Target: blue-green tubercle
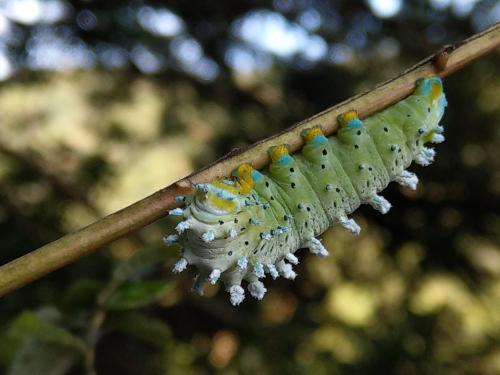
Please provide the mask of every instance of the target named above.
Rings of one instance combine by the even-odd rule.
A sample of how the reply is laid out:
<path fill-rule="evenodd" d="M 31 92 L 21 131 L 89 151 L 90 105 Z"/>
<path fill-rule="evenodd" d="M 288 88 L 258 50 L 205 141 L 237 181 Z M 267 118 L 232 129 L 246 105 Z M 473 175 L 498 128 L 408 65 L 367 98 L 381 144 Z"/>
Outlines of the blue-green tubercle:
<path fill-rule="evenodd" d="M 328 251 L 316 237 L 336 223 L 354 234 L 360 233 L 360 227 L 349 215 L 362 204 L 367 204 L 384 214 L 392 207 L 379 193 L 392 181 L 415 190 L 418 180 L 416 175 L 407 170 L 412 161 L 424 166 L 433 162 L 435 151 L 425 146 L 428 142 L 439 143 L 443 141 L 443 128 L 439 124 L 447 104 L 440 77 L 418 79 L 413 95 L 362 121 L 353 110 L 339 116 L 340 130 L 333 136 L 325 138 L 319 125 L 303 131 L 304 145 L 300 152 L 290 156 L 287 145 L 277 145 L 269 150 L 271 162 L 267 169 L 259 171 L 244 163 L 234 170 L 230 179 L 219 179 L 209 183 L 196 185 L 196 191 L 192 197 L 179 197 L 185 208 L 170 211 L 170 215 L 184 217 L 176 226 L 177 233 L 166 236 L 163 241 L 168 245 L 178 243 L 182 249 L 182 255 L 172 270 L 179 273 L 191 264 L 199 270 L 193 288 L 202 295 L 205 283 L 223 282 L 233 305 L 239 305 L 246 296 L 241 282 L 246 281 L 249 294 L 261 300 L 267 291 L 261 279 L 268 277 L 293 279 L 297 276 L 292 267 L 299 262 L 294 252 L 300 248 L 309 248 L 315 255 L 328 256 Z"/>

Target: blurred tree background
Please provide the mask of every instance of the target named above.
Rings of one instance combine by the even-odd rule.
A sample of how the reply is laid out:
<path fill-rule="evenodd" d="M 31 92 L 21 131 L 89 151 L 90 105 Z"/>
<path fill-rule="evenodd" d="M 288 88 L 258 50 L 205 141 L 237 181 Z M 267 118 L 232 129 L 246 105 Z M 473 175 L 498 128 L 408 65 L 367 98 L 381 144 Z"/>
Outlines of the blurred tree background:
<path fill-rule="evenodd" d="M 500 21 L 500 2 L 491 0 L 403 0 L 137 1 L 0 0 L 0 263 L 4 263 L 152 193 L 236 147 L 246 146 L 397 74 L 445 44 L 456 42 Z M 232 308 L 224 291 L 210 286 L 205 299 L 190 293 L 192 270 L 175 277 L 169 274 L 179 249 L 162 245 L 161 236 L 172 231 L 175 221 L 165 218 L 81 260 L 3 298 L 0 302 L 0 372 L 10 375 L 126 374 L 496 374 L 500 373 L 500 67 L 498 51 L 444 80 L 450 106 L 443 120 L 447 141 L 438 147 L 437 161 L 429 168 L 412 167 L 422 180 L 416 192 L 391 184 L 384 194 L 395 206 L 385 217 L 364 206 L 353 215 L 363 228 L 358 238 L 334 227 L 322 236 L 332 256 L 320 260 L 302 251 L 297 280 L 267 282 L 269 292 L 261 303 L 249 298 L 238 308 Z"/>

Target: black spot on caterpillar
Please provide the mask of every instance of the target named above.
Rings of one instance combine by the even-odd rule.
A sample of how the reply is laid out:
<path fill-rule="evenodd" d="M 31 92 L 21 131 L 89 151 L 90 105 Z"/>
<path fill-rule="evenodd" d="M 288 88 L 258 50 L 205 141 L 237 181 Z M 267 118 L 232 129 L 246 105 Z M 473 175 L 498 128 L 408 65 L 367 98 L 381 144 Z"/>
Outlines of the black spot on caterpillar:
<path fill-rule="evenodd" d="M 391 208 L 390 203 L 378 194 L 392 181 L 415 190 L 418 180 L 416 175 L 406 170 L 413 161 L 424 166 L 432 163 L 435 151 L 424 146 L 428 142 L 440 143 L 444 140 L 442 127 L 438 125 L 447 104 L 439 76 L 418 80 L 413 95 L 362 121 L 358 118 L 355 110 L 339 115 L 340 128 L 336 135 L 326 138 L 318 125 L 303 132 L 305 144 L 300 153 L 290 155 L 286 145 L 278 145 L 269 150 L 271 164 L 262 172 L 255 170 L 248 164 L 243 164 L 234 170 L 230 179 L 219 179 L 206 184 L 197 184 L 193 197 L 179 197 L 179 201 L 185 202 L 185 208 L 172 210 L 170 214 L 185 218 L 176 227 L 177 233 L 163 238 L 167 244 L 178 242 L 182 247 L 182 256 L 172 271 L 181 272 L 189 265 L 194 265 L 199 271 L 193 288 L 202 294 L 205 281 L 215 284 L 221 278 L 230 296 L 231 303 L 238 306 L 246 295 L 241 285 L 243 280 L 247 281 L 250 295 L 261 300 L 267 291 L 261 280 L 268 274 L 273 278 L 280 276 L 290 279 L 297 277 L 291 266 L 299 262 L 293 253 L 300 248 L 309 248 L 312 253 L 325 257 L 329 253 L 316 237 L 332 225 L 338 224 L 357 235 L 361 228 L 348 216 L 362 204 L 367 204 L 384 214 Z"/>

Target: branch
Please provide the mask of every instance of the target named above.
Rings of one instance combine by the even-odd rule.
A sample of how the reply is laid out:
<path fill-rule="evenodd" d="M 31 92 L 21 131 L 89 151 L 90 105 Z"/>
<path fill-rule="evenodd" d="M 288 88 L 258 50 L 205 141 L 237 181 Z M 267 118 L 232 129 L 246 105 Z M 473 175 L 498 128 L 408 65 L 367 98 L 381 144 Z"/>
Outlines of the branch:
<path fill-rule="evenodd" d="M 362 119 L 402 99 L 411 93 L 417 79 L 428 74 L 438 74 L 443 78 L 500 46 L 500 24 L 497 23 L 485 31 L 457 44 L 448 46 L 410 68 L 395 78 L 381 84 L 370 91 L 351 98 L 303 121 L 276 135 L 259 142 L 243 150 L 235 150 L 209 166 L 125 208 L 102 219 L 76 232 L 63 237 L 0 267 L 0 296 L 1 296 L 95 251 L 103 246 L 164 216 L 168 210 L 180 205 L 175 200 L 175 195 L 185 195 L 191 192 L 193 182 L 207 182 L 219 176 L 227 176 L 235 167 L 244 162 L 249 162 L 256 168 L 260 168 L 268 164 L 267 149 L 273 145 L 287 143 L 294 152 L 302 146 L 301 130 L 320 123 L 325 134 L 332 134 L 337 128 L 336 116 L 348 110 L 356 109 Z"/>

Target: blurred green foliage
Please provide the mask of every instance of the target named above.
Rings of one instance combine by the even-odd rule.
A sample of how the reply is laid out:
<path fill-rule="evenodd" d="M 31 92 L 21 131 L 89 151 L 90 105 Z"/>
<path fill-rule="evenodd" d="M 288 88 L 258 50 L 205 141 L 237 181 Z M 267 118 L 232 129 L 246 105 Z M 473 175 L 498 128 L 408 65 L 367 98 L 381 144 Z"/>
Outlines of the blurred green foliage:
<path fill-rule="evenodd" d="M 443 119 L 447 141 L 438 147 L 436 162 L 428 168 L 412 167 L 422 181 L 415 193 L 391 184 L 384 194 L 395 206 L 385 217 L 364 206 L 354 216 L 364 229 L 358 237 L 334 227 L 322 236 L 332 255 L 323 260 L 301 252 L 297 280 L 267 282 L 269 291 L 262 303 L 247 299 L 238 309 L 231 306 L 224 291 L 211 286 L 203 298 L 190 293 L 192 271 L 174 277 L 169 273 L 179 249 L 163 247 L 161 236 L 172 231 L 175 221 L 165 218 L 0 300 L 0 372 L 7 374 L 298 374 L 385 373 L 404 374 L 500 374 L 500 69 L 497 52 L 444 80 L 450 108 Z M 278 60 L 264 70 L 242 72 L 224 68 L 214 82 L 202 82 L 180 71 L 169 70 L 150 76 L 130 68 L 107 70 L 100 68 L 63 72 L 22 72 L 0 86 L 0 261 L 4 263 L 152 193 L 231 150 L 252 143 L 390 77 L 437 49 L 438 43 L 419 34 L 421 29 L 437 24 L 447 31 L 440 43 L 456 41 L 474 32 L 470 25 L 481 3 L 469 17 L 458 17 L 448 10 L 432 11 L 427 2 L 408 2 L 399 17 L 383 21 L 370 44 L 389 35 L 398 41 L 400 53 L 391 57 L 360 52 L 346 64 L 299 65 L 300 59 Z M 215 4 L 198 9 L 196 5 L 173 2 L 172 6 L 194 30 L 203 21 L 215 31 L 226 30 L 229 22 L 255 8 L 273 5 L 242 1 L 242 7 Z M 369 12 L 363 3 L 332 2 L 343 18 L 342 36 L 359 23 L 359 15 Z M 209 37 L 202 41 L 207 52 L 221 49 Z M 100 35 L 80 33 L 89 44 Z M 341 37 L 320 31 L 327 41 Z M 298 7 L 322 2 L 289 2 Z M 281 10 L 288 19 L 295 14 Z"/>

